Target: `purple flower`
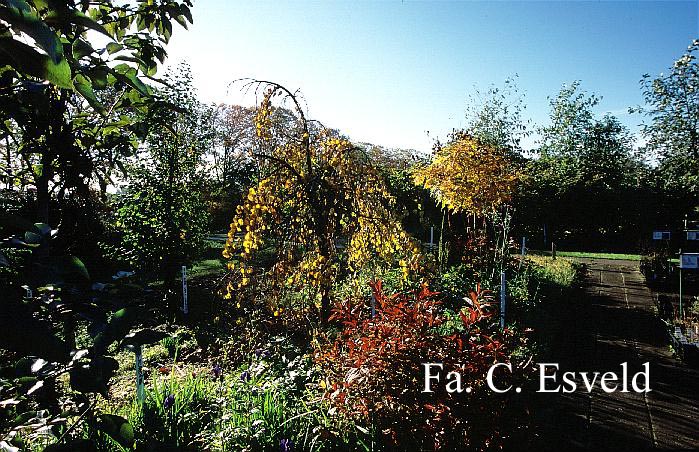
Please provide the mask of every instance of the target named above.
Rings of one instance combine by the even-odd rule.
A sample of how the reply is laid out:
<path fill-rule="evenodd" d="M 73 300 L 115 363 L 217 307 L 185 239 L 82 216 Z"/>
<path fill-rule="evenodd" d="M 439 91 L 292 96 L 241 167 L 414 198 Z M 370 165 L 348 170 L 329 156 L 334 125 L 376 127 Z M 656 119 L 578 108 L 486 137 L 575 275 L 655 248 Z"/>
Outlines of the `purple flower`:
<path fill-rule="evenodd" d="M 270 352 L 268 350 L 264 350 L 259 348 L 254 351 L 255 356 L 259 359 L 260 358 L 264 359 L 269 357 L 270 356 Z"/>
<path fill-rule="evenodd" d="M 173 404 L 174 406 L 175 398 L 174 394 L 169 394 L 165 399 L 163 405 L 166 410 L 172 408 Z"/>
<path fill-rule="evenodd" d="M 280 452 L 293 452 L 293 441 L 290 439 L 281 439 L 280 442 Z"/>
<path fill-rule="evenodd" d="M 223 373 L 222 369 L 219 364 L 216 364 L 212 369 L 212 373 L 214 377 L 218 379 L 222 379 L 223 377 Z"/>
<path fill-rule="evenodd" d="M 240 376 L 240 380 L 243 382 L 248 382 L 250 379 L 250 375 L 248 371 L 246 370 L 247 371 L 243 371 Z"/>

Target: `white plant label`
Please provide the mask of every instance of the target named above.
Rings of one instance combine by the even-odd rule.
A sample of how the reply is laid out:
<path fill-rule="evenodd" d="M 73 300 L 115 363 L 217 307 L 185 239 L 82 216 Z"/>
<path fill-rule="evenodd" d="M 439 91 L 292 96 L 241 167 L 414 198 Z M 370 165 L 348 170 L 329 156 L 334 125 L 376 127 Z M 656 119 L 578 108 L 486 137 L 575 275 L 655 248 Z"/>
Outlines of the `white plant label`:
<path fill-rule="evenodd" d="M 137 346 L 135 350 L 135 359 L 136 381 L 136 385 L 137 399 L 142 402 L 145 398 L 145 378 L 143 372 L 143 363 L 142 350 L 141 346 Z"/>
<path fill-rule="evenodd" d="M 186 266 L 182 266 L 182 286 L 183 302 L 183 306 L 182 310 L 184 314 L 188 314 L 188 296 L 187 281 L 187 277 Z"/>

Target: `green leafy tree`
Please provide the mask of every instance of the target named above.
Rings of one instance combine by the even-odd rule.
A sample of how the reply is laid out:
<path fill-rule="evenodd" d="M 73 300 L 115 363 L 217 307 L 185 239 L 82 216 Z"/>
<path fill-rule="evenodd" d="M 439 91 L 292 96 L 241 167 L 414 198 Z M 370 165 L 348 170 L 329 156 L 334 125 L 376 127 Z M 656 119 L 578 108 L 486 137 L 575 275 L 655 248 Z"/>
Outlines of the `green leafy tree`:
<path fill-rule="evenodd" d="M 469 98 L 466 111 L 466 123 L 465 130 L 484 143 L 517 153 L 522 152 L 521 141 L 529 135 L 528 122 L 522 116 L 526 108 L 523 96 L 518 89 L 515 77 L 506 79 L 502 88 L 494 86 L 489 87 L 484 93 L 478 90 Z"/>
<path fill-rule="evenodd" d="M 108 185 L 111 170 L 136 148 L 144 127 L 135 120 L 134 111 L 146 112 L 153 90 L 143 81 L 156 75 L 157 66 L 166 56 L 165 47 L 173 31 L 173 21 L 185 26 L 191 22 L 190 1 L 124 2 L 105 0 L 95 2 L 73 1 L 3 0 L 0 4 L 0 138 L 12 147 L 24 181 L 36 188 L 37 206 L 36 220 L 49 224 L 49 199 L 76 195 L 86 198 L 91 183 L 96 181 L 104 191 Z"/>
<path fill-rule="evenodd" d="M 189 67 L 184 64 L 168 77 L 168 86 L 161 91 L 162 97 L 168 99 L 172 105 L 163 104 L 150 110 L 147 121 L 151 125 L 144 148 L 131 168 L 127 187 L 117 201 L 116 220 L 115 225 L 121 236 L 121 245 L 118 249 L 118 254 L 127 260 L 132 267 L 171 281 L 181 265 L 190 264 L 202 249 L 204 236 L 208 231 L 208 217 L 206 205 L 203 198 L 203 155 L 211 147 L 214 137 L 212 123 L 214 108 L 203 105 L 196 99 Z"/>
<path fill-rule="evenodd" d="M 647 74 L 642 77 L 641 84 L 646 108 L 635 109 L 647 115 L 648 121 L 642 125 L 642 132 L 647 141 L 644 149 L 648 157 L 658 162 L 658 174 L 661 185 L 679 208 L 675 215 L 682 215 L 682 210 L 698 207 L 699 191 L 699 66 L 697 62 L 696 55 L 699 50 L 699 40 L 695 39 L 688 48 L 686 53 L 674 62 L 668 73 L 652 78 Z"/>
<path fill-rule="evenodd" d="M 539 151 L 539 158 L 530 160 L 516 204 L 523 213 L 520 220 L 525 223 L 525 233 L 531 237 L 540 235 L 542 228 L 546 228 L 548 239 L 574 246 L 588 246 L 592 243 L 603 245 L 625 240 L 634 244 L 636 236 L 633 232 L 641 221 L 640 198 L 644 192 L 642 187 L 644 166 L 635 156 L 632 135 L 614 116 L 606 115 L 600 119 L 595 118 L 593 110 L 600 98 L 581 91 L 579 81 L 563 87 L 551 103 L 550 124 L 541 128 L 542 141 Z"/>

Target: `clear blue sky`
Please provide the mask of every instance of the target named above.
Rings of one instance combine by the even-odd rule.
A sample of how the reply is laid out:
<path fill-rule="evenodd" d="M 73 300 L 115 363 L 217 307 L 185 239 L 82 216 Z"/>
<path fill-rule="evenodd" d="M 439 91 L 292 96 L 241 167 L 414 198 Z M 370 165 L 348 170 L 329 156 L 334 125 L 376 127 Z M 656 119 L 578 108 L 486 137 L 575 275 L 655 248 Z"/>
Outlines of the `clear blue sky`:
<path fill-rule="evenodd" d="M 635 131 L 641 118 L 625 114 L 627 107 L 643 102 L 638 81 L 644 73 L 655 75 L 667 70 L 699 34 L 699 1 L 683 2 L 418 2 L 414 1 L 280 2 L 197 0 L 193 12 L 195 22 L 188 32 L 178 28 L 169 46 L 170 64 L 183 59 L 191 63 L 200 97 L 207 102 L 231 102 L 249 104 L 255 100 L 227 87 L 232 80 L 245 77 L 272 80 L 303 92 L 311 116 L 350 135 L 355 140 L 428 151 L 434 137 L 443 137 L 453 128 L 463 126 L 467 98 L 474 88 L 485 89 L 491 84 L 501 85 L 508 76 L 519 74 L 518 86 L 526 94 L 527 116 L 537 124 L 545 123 L 548 116 L 548 96 L 554 96 L 563 83 L 581 79 L 583 89 L 603 97 L 597 112 L 611 111 Z"/>

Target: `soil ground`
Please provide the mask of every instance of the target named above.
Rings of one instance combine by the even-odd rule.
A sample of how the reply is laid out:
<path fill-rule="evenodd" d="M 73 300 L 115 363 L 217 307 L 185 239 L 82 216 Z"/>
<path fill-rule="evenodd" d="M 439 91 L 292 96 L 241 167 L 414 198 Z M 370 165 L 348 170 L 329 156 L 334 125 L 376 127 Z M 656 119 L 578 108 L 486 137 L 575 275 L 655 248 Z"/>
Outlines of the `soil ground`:
<path fill-rule="evenodd" d="M 535 445 L 538 450 L 605 450 L 692 449 L 699 448 L 699 370 L 691 368 L 674 357 L 663 325 L 656 315 L 652 294 L 639 271 L 637 262 L 600 259 L 580 259 L 587 266 L 584 294 L 566 310 L 553 356 L 560 363 L 559 380 L 562 371 L 612 371 L 621 375 L 620 363 L 628 361 L 630 375 L 640 370 L 642 363 L 650 362 L 650 393 L 620 392 L 604 393 L 598 384 L 590 394 L 585 390 L 581 378 L 577 377 L 578 391 L 570 394 L 536 394 L 545 408 L 537 411 L 542 430 Z"/>

